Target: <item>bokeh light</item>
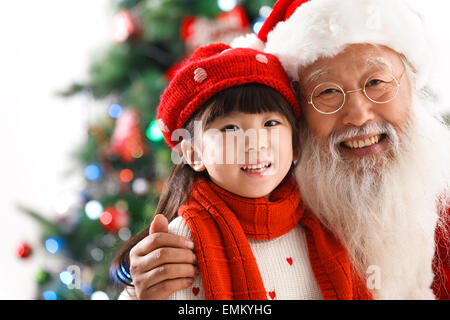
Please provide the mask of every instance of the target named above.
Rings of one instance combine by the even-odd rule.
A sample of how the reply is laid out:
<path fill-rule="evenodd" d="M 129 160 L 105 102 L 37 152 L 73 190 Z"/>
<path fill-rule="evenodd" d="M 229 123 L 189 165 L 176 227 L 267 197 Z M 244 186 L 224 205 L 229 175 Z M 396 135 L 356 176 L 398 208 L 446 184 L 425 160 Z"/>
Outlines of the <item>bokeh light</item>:
<path fill-rule="evenodd" d="M 223 11 L 229 11 L 233 10 L 236 6 L 237 4 L 237 0 L 218 0 L 218 7 Z"/>
<path fill-rule="evenodd" d="M 127 183 L 128 183 L 132 180 L 134 176 L 133 172 L 129 169 L 122 169 L 119 174 L 119 178 L 122 182 Z"/>
<path fill-rule="evenodd" d="M 85 212 L 88 218 L 92 220 L 94 220 L 99 219 L 104 209 L 102 205 L 99 201 L 95 200 L 91 200 L 87 202 L 85 206 Z"/>
<path fill-rule="evenodd" d="M 109 298 L 107 294 L 105 292 L 101 291 L 95 291 L 97 292 L 93 292 L 91 296 L 91 300 L 109 300 Z"/>
<path fill-rule="evenodd" d="M 148 191 L 149 187 L 149 185 L 146 179 L 142 178 L 138 178 L 134 180 L 132 184 L 132 190 L 135 194 L 140 195 L 144 194 Z"/>
<path fill-rule="evenodd" d="M 57 300 L 57 295 L 54 291 L 50 290 L 45 290 L 47 291 L 44 291 L 42 295 L 44 300 Z"/>
<path fill-rule="evenodd" d="M 123 111 L 123 107 L 121 105 L 117 104 L 113 104 L 109 107 L 108 112 L 109 116 L 114 119 L 115 119 L 119 118 Z"/>
<path fill-rule="evenodd" d="M 108 211 L 104 211 L 101 215 L 99 219 L 100 219 L 100 222 L 104 225 L 109 225 L 112 221 L 113 218 L 111 213 Z"/>
<path fill-rule="evenodd" d="M 66 270 L 65 270 L 60 273 L 59 277 L 62 283 L 64 283 L 66 285 L 70 285 L 73 281 L 74 279 L 72 273 Z"/>
<path fill-rule="evenodd" d="M 98 180 L 101 176 L 101 170 L 99 166 L 95 164 L 89 164 L 91 165 L 87 165 L 85 169 L 85 178 L 91 181 Z"/>
<path fill-rule="evenodd" d="M 48 252 L 52 254 L 54 254 L 60 251 L 62 247 L 62 241 L 58 238 L 54 237 L 50 237 L 45 240 L 45 247 Z"/>
<path fill-rule="evenodd" d="M 263 25 L 265 20 L 264 18 L 257 18 L 253 26 L 253 32 L 257 34 L 257 32 L 258 34 Z"/>
<path fill-rule="evenodd" d="M 153 120 L 149 125 L 146 131 L 146 135 L 148 139 L 154 142 L 156 142 L 160 141 L 164 139 L 164 137 L 156 120 Z"/>

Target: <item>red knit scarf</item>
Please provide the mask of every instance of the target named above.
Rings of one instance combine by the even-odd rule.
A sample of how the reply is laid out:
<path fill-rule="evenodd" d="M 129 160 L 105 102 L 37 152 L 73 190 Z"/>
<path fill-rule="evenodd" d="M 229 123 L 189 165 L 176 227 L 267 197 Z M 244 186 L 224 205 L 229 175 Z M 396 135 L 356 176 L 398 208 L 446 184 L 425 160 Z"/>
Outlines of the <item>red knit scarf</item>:
<path fill-rule="evenodd" d="M 364 284 L 351 268 L 346 251 L 334 237 L 322 227 L 316 217 L 304 208 L 298 187 L 293 179 L 286 179 L 270 194 L 270 200 L 263 197 L 255 199 L 244 198 L 231 193 L 204 179 L 199 179 L 194 183 L 189 200 L 179 208 L 178 215 L 184 218 L 192 234 L 206 297 L 209 300 L 266 300 L 267 296 L 258 267 L 247 238 L 260 239 L 273 239 L 289 232 L 300 222 L 305 228 L 311 264 L 324 299 L 370 299 L 371 295 Z"/>

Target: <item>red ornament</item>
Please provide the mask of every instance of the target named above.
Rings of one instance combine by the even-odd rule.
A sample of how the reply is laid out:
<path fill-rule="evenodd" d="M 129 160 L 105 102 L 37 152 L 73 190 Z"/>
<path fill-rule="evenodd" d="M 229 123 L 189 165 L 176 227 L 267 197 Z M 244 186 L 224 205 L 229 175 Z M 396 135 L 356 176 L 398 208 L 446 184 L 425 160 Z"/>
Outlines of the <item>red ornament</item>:
<path fill-rule="evenodd" d="M 181 39 L 186 45 L 186 50 L 185 55 L 165 72 L 166 79 L 170 81 L 185 62 L 198 47 L 205 45 L 220 42 L 228 44 L 232 42 L 236 37 L 244 35 L 250 32 L 250 26 L 245 9 L 241 6 L 236 6 L 233 10 L 219 14 L 215 19 L 210 19 L 200 16 L 186 16 L 182 21 L 180 29 L 180 35 Z"/>
<path fill-rule="evenodd" d="M 120 171 L 119 176 L 120 181 L 124 183 L 130 183 L 134 176 L 133 172 L 129 169 L 124 169 Z"/>
<path fill-rule="evenodd" d="M 250 32 L 249 23 L 244 7 L 236 6 L 232 11 L 222 13 L 214 19 L 210 19 L 199 16 L 187 16 L 182 22 L 180 32 L 181 38 L 185 43 L 189 51 L 192 52 L 199 47 L 205 45 L 218 42 L 229 43 L 237 37 L 246 34 Z"/>
<path fill-rule="evenodd" d="M 139 128 L 139 116 L 136 110 L 130 109 L 125 109 L 116 122 L 115 128 L 111 140 L 110 153 L 119 155 L 121 159 L 124 163 L 131 163 L 137 158 L 142 157 L 147 151 L 144 142 L 143 136 Z"/>
<path fill-rule="evenodd" d="M 32 251 L 31 246 L 28 244 L 24 242 L 22 242 L 18 245 L 16 253 L 19 258 L 24 259 L 28 258 L 31 255 Z"/>
<path fill-rule="evenodd" d="M 141 23 L 137 17 L 133 15 L 129 10 L 123 10 L 114 16 L 112 23 L 112 37 L 114 41 L 118 43 L 122 43 L 127 41 L 133 38 L 137 38 L 141 35 L 142 31 Z"/>
<path fill-rule="evenodd" d="M 109 206 L 111 207 L 106 208 L 99 218 L 100 222 L 106 230 L 112 233 L 116 233 L 122 228 L 126 226 L 128 222 L 128 215 L 125 211 L 121 210 L 114 206 Z"/>

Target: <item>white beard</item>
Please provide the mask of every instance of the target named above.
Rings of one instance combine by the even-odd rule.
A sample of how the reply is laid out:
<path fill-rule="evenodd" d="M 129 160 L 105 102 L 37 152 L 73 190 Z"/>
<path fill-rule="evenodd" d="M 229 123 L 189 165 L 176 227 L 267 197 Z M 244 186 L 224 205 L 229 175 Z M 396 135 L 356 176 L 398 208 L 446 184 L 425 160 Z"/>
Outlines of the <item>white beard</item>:
<path fill-rule="evenodd" d="M 427 107 L 424 100 L 415 97 L 410 119 L 407 126 L 397 133 L 398 139 L 391 139 L 393 152 L 380 154 L 360 160 L 346 161 L 332 148 L 319 142 L 308 130 L 305 123 L 301 124 L 301 145 L 302 153 L 297 165 L 296 174 L 304 202 L 328 229 L 332 231 L 347 249 L 354 265 L 371 290 L 376 299 L 434 299 L 434 295 L 430 287 L 433 279 L 432 262 L 435 250 L 435 229 L 438 222 L 438 213 L 449 205 L 450 157 L 450 133 L 448 127 L 425 111 Z M 379 271 L 379 283 L 374 287 L 369 282 L 373 271 Z M 439 206 L 437 201 L 439 197 L 442 201 Z"/>

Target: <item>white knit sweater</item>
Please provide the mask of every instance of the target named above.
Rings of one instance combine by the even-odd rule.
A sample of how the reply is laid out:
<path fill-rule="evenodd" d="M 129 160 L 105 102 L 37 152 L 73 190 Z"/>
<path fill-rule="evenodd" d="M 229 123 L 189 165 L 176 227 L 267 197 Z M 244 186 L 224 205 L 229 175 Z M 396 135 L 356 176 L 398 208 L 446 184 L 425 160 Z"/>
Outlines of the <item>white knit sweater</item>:
<path fill-rule="evenodd" d="M 256 260 L 267 294 L 268 300 L 316 300 L 323 299 L 318 285 L 315 279 L 309 260 L 305 233 L 302 225 L 298 225 L 287 234 L 271 240 L 257 240 L 248 238 L 249 243 Z M 197 276 L 190 288 L 184 289 L 174 293 L 167 298 L 170 300 L 203 300 L 205 299 L 201 276 Z M 184 219 L 179 216 L 169 224 L 169 233 L 176 234 L 187 238 L 192 239 L 189 228 Z M 132 299 L 133 293 L 124 291 L 118 299 Z"/>

